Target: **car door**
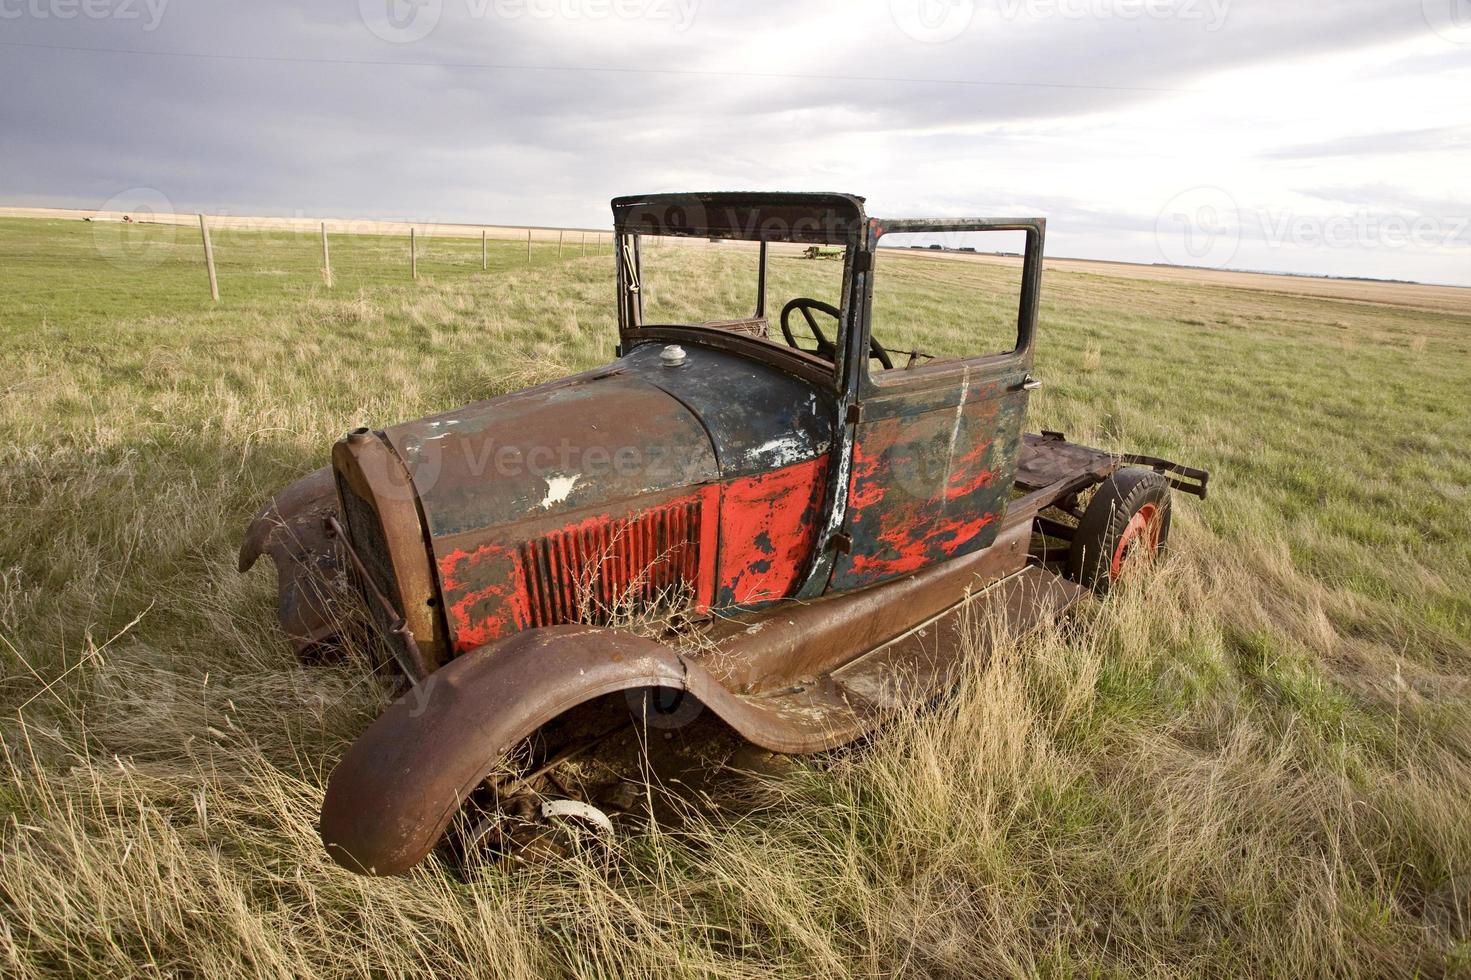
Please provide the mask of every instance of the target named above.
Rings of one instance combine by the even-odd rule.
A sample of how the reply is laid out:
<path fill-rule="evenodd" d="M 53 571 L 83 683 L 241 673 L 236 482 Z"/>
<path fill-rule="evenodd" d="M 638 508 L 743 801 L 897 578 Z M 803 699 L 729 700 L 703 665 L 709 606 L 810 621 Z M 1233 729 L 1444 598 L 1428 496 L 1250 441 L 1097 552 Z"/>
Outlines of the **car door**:
<path fill-rule="evenodd" d="M 875 249 L 875 268 L 851 340 L 853 356 L 861 360 L 852 423 L 849 480 L 840 553 L 834 559 L 828 591 L 841 591 L 876 584 L 990 546 L 1000 530 L 1013 482 L 1032 380 L 1033 342 L 1045 226 L 1041 220 L 1018 221 L 874 222 L 873 244 L 886 235 L 953 237 L 966 232 L 1019 232 L 1025 243 L 1019 254 L 970 253 L 969 248 Z M 972 312 L 964 295 L 948 288 L 951 278 L 987 283 L 995 270 L 1010 266 L 1014 274 L 1015 327 L 1011 349 L 988 350 L 980 343 L 967 354 L 925 361 L 916 357 L 883 371 L 871 355 L 870 338 L 886 342 L 882 333 L 874 334 L 874 292 L 884 290 L 886 267 L 896 279 L 912 279 L 910 293 L 896 300 L 917 315 L 920 335 L 939 318 L 953 324 L 945 343 L 962 349 L 970 337 L 958 336 L 983 318 L 978 305 Z M 904 262 L 934 263 L 918 276 Z M 946 296 L 955 308 L 933 306 Z"/>

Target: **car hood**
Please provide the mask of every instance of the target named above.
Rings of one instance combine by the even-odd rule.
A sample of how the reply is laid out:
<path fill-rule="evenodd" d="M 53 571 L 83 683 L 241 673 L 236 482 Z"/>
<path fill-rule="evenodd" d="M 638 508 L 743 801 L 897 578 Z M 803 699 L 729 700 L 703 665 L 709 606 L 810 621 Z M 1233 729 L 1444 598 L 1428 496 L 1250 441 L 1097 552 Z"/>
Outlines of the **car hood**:
<path fill-rule="evenodd" d="M 710 436 L 695 414 L 678 400 L 637 375 L 615 366 L 388 428 L 384 435 L 409 470 L 430 538 L 439 539 L 526 522 L 556 526 L 584 508 L 606 506 L 719 479 L 719 469 Z"/>
<path fill-rule="evenodd" d="M 441 610 L 454 651 L 471 650 L 517 629 L 576 621 L 594 591 L 600 604 L 615 603 L 631 589 L 692 589 L 697 608 L 715 603 L 723 492 L 745 480 L 815 464 L 831 450 L 833 404 L 809 385 L 774 367 L 718 349 L 691 348 L 677 366 L 664 366 L 657 345 L 643 345 L 606 368 L 387 429 L 382 436 L 406 468 L 441 596 L 427 601 Z"/>

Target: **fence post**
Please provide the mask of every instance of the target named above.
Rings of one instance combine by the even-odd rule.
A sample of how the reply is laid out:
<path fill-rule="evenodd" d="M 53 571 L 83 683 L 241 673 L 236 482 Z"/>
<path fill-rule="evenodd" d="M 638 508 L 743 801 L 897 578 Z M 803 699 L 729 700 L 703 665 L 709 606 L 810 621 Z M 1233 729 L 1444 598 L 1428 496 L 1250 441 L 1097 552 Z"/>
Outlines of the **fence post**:
<path fill-rule="evenodd" d="M 410 231 L 410 250 L 411 278 L 417 280 L 416 232 L 415 228 L 411 226 Z"/>
<path fill-rule="evenodd" d="M 488 270 L 488 259 L 487 236 L 486 230 L 482 229 L 482 270 Z"/>
<path fill-rule="evenodd" d="M 527 250 L 526 261 L 529 263 L 532 257 L 532 232 L 529 227 L 527 230 Z"/>
<path fill-rule="evenodd" d="M 211 241 L 204 213 L 198 213 L 205 261 L 207 268 L 211 297 L 214 302 L 218 303 L 220 298 Z"/>
<path fill-rule="evenodd" d="M 564 230 L 559 229 L 558 244 L 558 259 L 562 257 L 563 250 Z"/>
<path fill-rule="evenodd" d="M 586 254 L 586 235 L 585 231 L 581 233 L 581 252 L 584 257 Z"/>
<path fill-rule="evenodd" d="M 330 256 L 327 232 L 325 221 L 321 222 L 321 243 L 323 270 L 325 284 L 330 288 L 334 283 L 330 260 Z"/>

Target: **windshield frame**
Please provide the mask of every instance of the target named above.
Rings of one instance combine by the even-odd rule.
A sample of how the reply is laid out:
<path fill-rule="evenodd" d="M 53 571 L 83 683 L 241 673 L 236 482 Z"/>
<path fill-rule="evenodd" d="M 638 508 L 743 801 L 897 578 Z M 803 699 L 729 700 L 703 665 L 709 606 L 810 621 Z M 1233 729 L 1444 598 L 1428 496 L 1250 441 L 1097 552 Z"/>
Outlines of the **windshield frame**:
<path fill-rule="evenodd" d="M 810 352 L 791 347 L 779 339 L 764 338 L 730 329 L 719 321 L 699 323 L 649 323 L 644 318 L 642 239 L 649 236 L 638 234 L 624 234 L 617 237 L 616 246 L 621 349 L 626 352 L 643 343 L 654 342 L 695 344 L 742 354 L 802 377 L 825 388 L 837 389 L 851 316 L 851 279 L 854 249 L 845 247 L 839 323 L 836 328 L 837 361 L 829 361 Z M 754 312 L 749 319 L 765 319 L 766 313 L 769 250 L 767 240 L 760 240 L 754 288 Z M 750 241 L 733 237 L 726 240 Z"/>
<path fill-rule="evenodd" d="M 901 371 L 872 372 L 865 357 L 861 366 L 858 390 L 862 396 L 872 397 L 886 390 L 928 386 L 939 387 L 952 383 L 969 368 L 1001 369 L 1020 366 L 1030 369 L 1034 358 L 1047 225 L 1045 218 L 952 218 L 948 219 L 874 219 L 872 241 L 873 254 L 879 255 L 879 242 L 884 236 L 896 234 L 1021 232 L 1026 235 L 1017 299 L 1015 346 L 1009 350 L 940 359 Z M 860 344 L 866 349 L 873 332 L 873 290 L 880 274 L 867 276 L 867 293 L 862 304 L 863 316 L 855 336 L 855 345 Z"/>
<path fill-rule="evenodd" d="M 621 352 L 647 342 L 690 343 L 736 351 L 803 377 L 824 388 L 841 391 L 848 379 L 848 341 L 856 316 L 855 276 L 861 286 L 861 258 L 866 253 L 868 225 L 861 198 L 848 194 L 720 192 L 623 196 L 613 200 L 615 266 Z M 643 299 L 638 287 L 642 280 L 640 239 L 644 237 L 698 238 L 762 243 L 762 256 L 757 275 L 757 317 L 766 315 L 768 242 L 842 247 L 844 251 L 839 320 L 834 340 L 837 350 L 835 363 L 775 341 L 703 324 L 656 324 L 645 321 Z"/>

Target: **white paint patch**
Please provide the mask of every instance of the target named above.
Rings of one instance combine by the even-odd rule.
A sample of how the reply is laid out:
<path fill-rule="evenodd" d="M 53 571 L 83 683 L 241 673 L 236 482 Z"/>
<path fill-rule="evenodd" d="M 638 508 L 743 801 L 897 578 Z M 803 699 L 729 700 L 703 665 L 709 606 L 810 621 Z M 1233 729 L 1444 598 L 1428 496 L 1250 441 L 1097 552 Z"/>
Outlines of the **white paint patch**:
<path fill-rule="evenodd" d="M 800 440 L 794 436 L 788 436 L 772 439 L 762 444 L 754 451 L 759 455 L 771 454 L 774 458 L 773 462 L 777 465 L 785 465 L 799 461 L 804 458 L 803 446 Z"/>
<path fill-rule="evenodd" d="M 953 464 L 956 447 L 964 416 L 964 411 L 970 390 L 969 379 L 969 365 L 963 367 L 963 378 L 960 396 L 947 451 L 945 482 L 944 487 L 948 487 L 950 478 L 953 473 Z"/>
<path fill-rule="evenodd" d="M 569 476 L 560 476 L 547 479 L 547 493 L 540 506 L 544 509 L 549 509 L 557 504 L 565 502 L 580 479 L 580 474 Z"/>

